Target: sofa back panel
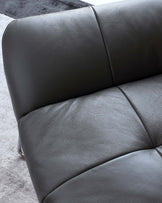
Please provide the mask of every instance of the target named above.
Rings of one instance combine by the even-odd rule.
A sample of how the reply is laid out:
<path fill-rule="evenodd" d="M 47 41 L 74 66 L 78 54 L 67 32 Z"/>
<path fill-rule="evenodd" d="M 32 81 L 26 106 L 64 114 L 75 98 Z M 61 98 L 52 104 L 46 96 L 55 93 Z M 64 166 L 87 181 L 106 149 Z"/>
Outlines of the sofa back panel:
<path fill-rule="evenodd" d="M 101 28 L 109 54 L 111 62 L 111 67 L 113 71 L 114 83 L 116 85 L 158 74 L 162 72 L 162 0 L 127 0 L 123 1 L 100 6 L 94 8 L 97 17 L 100 24 Z"/>
<path fill-rule="evenodd" d="M 70 11 L 51 14 L 27 18 L 14 21 L 8 26 L 3 38 L 3 51 L 5 70 L 14 108 L 17 118 L 18 118 L 37 108 L 53 103 L 59 102 L 70 98 L 85 95 L 112 86 L 112 78 L 101 34 L 94 14 L 91 8 L 84 8 Z"/>

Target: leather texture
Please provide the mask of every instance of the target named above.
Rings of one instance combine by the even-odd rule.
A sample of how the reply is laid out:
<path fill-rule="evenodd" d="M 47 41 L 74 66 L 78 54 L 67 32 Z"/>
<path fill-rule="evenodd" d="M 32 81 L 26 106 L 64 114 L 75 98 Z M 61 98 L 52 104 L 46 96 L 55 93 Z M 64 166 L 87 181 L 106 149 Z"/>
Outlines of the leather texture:
<path fill-rule="evenodd" d="M 6 76 L 18 124 L 20 136 L 28 167 L 40 203 L 105 203 L 110 202 L 134 203 L 138 202 L 145 203 L 162 203 L 162 74 L 162 15 L 162 0 L 127 0 L 97 7 L 81 9 L 27 18 L 14 21 L 8 26 L 3 38 L 3 53 Z"/>
<path fill-rule="evenodd" d="M 22 19 L 13 21 L 8 27 L 4 35 L 4 57 L 5 69 L 8 80 L 8 85 L 11 90 L 12 98 L 16 115 L 19 118 L 24 115 L 35 109 L 43 106 L 86 94 L 112 86 L 112 80 L 110 70 L 108 67 L 108 61 L 103 43 L 101 34 L 96 21 L 95 16 L 91 8 L 84 8 L 82 9 L 78 9 L 67 12 L 66 11 L 58 13 L 32 17 Z"/>
<path fill-rule="evenodd" d="M 94 8 L 97 17 L 102 30 L 105 41 L 106 46 L 109 53 L 112 69 L 114 81 L 114 84 L 117 85 L 124 83 L 129 82 L 151 76 L 162 72 L 162 43 L 158 43 L 162 41 L 162 25 L 161 27 L 162 17 L 161 13 L 162 9 L 162 0 L 127 0 L 119 2 L 110 4 L 107 6 L 99 6 Z"/>
<path fill-rule="evenodd" d="M 27 163 L 38 195 L 40 200 L 45 199 L 43 202 L 87 202 L 108 202 L 112 199 L 112 202 L 119 198 L 120 201 L 127 202 L 131 196 L 135 196 L 134 202 L 138 200 L 142 202 L 148 202 L 147 192 L 153 197 L 149 200 L 158 202 L 162 201 L 161 191 L 162 187 L 162 172 L 160 173 L 162 166 L 162 161 L 159 157 L 158 151 L 156 151 L 156 147 L 162 145 L 162 124 L 162 108 L 161 104 L 162 98 L 162 75 L 158 75 L 150 78 L 97 92 L 92 94 L 45 107 L 34 111 L 19 120 L 19 126 L 20 134 L 24 151 L 27 156 Z M 144 163 L 140 173 L 131 178 L 133 171 L 130 175 L 132 187 L 132 193 L 127 192 L 128 197 L 123 196 L 125 190 L 129 190 L 130 179 L 126 178 L 124 182 L 111 173 L 110 177 L 107 177 L 107 173 L 103 174 L 103 178 L 100 182 L 107 188 L 107 183 L 110 188 L 114 180 L 126 186 L 120 191 L 117 183 L 114 185 L 114 191 L 111 195 L 112 190 L 106 189 L 106 196 L 100 199 L 96 190 L 101 190 L 97 183 L 91 191 L 86 189 L 94 185 L 93 182 L 87 180 L 84 187 L 79 183 L 67 191 L 59 192 L 59 190 L 70 181 L 84 175 L 88 171 L 106 163 L 109 171 L 109 162 L 115 160 L 128 154 L 128 163 L 123 165 L 123 170 L 130 170 L 129 167 L 134 167 L 136 171 L 140 165 L 136 163 L 132 166 L 129 162 L 133 162 L 132 157 L 136 151 L 141 152 L 141 156 L 140 161 L 144 160 L 143 151 L 145 148 L 144 155 L 148 153 L 148 165 Z M 158 176 L 159 182 L 152 184 L 140 191 L 138 185 L 142 179 L 143 183 L 150 181 L 156 181 Z M 160 168 L 151 168 L 147 174 L 145 168 L 160 159 L 157 164 Z M 55 200 L 55 191 L 58 191 L 58 195 L 63 197 Z M 151 137 L 148 131 L 149 127 L 152 128 Z M 152 158 L 152 152 L 157 159 Z M 149 181 L 150 177 L 151 170 L 153 175 Z M 75 195 L 74 190 L 80 191 Z M 154 97 L 152 97 L 152 90 L 154 90 Z M 127 92 L 127 98 L 123 92 L 123 91 Z M 145 102 L 148 97 L 150 102 Z M 119 197 L 113 197 L 119 193 Z M 51 194 L 45 198 L 50 191 Z M 71 196 L 68 195 L 71 189 Z M 140 108 L 139 104 L 144 106 Z M 150 194 L 151 188 L 154 188 Z M 84 195 L 87 190 L 87 196 Z M 116 185 L 116 194 L 115 193 L 115 185 Z M 131 93 L 129 95 L 129 87 Z M 159 109 L 156 112 L 155 108 Z M 105 175 L 105 182 L 103 180 Z"/>
<path fill-rule="evenodd" d="M 113 160 L 103 164 L 72 179 L 59 188 L 48 196 L 45 202 L 48 203 L 69 203 L 74 202 L 83 203 L 96 203 L 100 202 L 105 203 L 109 202 L 112 203 L 116 202 L 125 203 L 138 203 L 136 202 L 154 203 L 152 202 L 161 203 L 162 201 L 161 193 L 162 183 L 161 162 L 161 158 L 155 150 L 149 149 L 151 150 L 144 150 L 132 153 Z M 153 185 L 157 185 L 154 188 Z"/>

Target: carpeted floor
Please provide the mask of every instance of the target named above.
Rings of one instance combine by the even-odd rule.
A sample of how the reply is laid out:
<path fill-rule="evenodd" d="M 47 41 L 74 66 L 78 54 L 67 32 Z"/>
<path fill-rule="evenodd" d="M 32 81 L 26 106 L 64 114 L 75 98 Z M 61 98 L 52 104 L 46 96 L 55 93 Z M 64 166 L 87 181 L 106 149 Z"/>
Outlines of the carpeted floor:
<path fill-rule="evenodd" d="M 74 9 L 87 6 L 90 5 L 90 4 L 83 2 L 79 0 L 0 0 L 0 13 L 4 14 L 13 18 L 18 18 L 25 17 L 29 16 L 42 14 L 60 11 L 65 10 Z"/>

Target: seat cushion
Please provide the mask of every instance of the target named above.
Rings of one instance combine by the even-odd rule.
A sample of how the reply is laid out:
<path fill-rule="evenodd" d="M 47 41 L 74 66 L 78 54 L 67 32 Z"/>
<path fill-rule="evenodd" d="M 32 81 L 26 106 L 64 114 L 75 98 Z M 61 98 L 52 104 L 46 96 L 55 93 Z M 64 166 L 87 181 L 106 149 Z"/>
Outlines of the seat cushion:
<path fill-rule="evenodd" d="M 122 85 L 121 88 L 123 91 L 125 95 L 132 104 L 137 113 L 141 119 L 147 131 L 148 135 L 151 139 L 154 146 L 156 147 L 162 144 L 162 79 L 160 74 L 158 77 L 154 77 L 139 81 L 140 82 L 134 82 L 127 84 Z"/>
<path fill-rule="evenodd" d="M 123 203 L 135 203 L 139 202 L 144 203 L 154 203 L 152 202 L 161 203 L 162 201 L 162 197 L 161 193 L 162 185 L 162 172 L 161 170 L 162 166 L 162 162 L 161 158 L 155 150 L 151 149 L 149 150 L 142 150 L 125 155 L 107 162 L 83 173 L 80 175 L 68 181 L 63 185 L 58 188 L 53 192 L 46 198 L 45 203 L 63 203 L 67 202 L 69 203 L 73 202 L 82 203 L 112 203 L 116 202 Z"/>
<path fill-rule="evenodd" d="M 162 189 L 162 161 L 161 157 L 162 149 L 162 124 L 162 75 L 158 75 L 150 78 L 103 90 L 95 93 L 61 102 L 56 104 L 43 107 L 32 112 L 21 118 L 18 123 L 23 148 L 31 176 L 40 202 L 49 203 L 70 203 L 75 202 L 82 203 L 101 202 L 105 203 L 110 202 L 115 202 L 120 199 L 123 202 L 155 202 L 162 202 L 162 197 L 161 193 Z"/>

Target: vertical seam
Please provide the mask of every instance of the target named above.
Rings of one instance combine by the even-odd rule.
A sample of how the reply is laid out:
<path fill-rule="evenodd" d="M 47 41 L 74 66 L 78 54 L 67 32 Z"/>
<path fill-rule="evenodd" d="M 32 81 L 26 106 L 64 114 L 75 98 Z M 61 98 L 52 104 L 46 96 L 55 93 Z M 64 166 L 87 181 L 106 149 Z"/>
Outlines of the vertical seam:
<path fill-rule="evenodd" d="M 162 157 L 162 153 L 158 150 L 160 149 L 155 148 L 156 152 Z"/>
<path fill-rule="evenodd" d="M 92 10 L 96 19 L 98 25 L 101 35 L 105 50 L 107 57 L 108 67 L 109 65 L 110 69 L 112 80 L 113 85 L 115 85 L 115 81 L 114 72 L 112 66 L 111 59 L 110 58 L 110 54 L 105 40 L 101 24 L 98 17 L 96 12 L 94 8 L 95 7 L 90 7 Z"/>
<path fill-rule="evenodd" d="M 151 142 L 153 147 L 155 147 L 153 140 L 144 122 L 140 114 L 135 106 L 131 101 L 127 95 L 123 90 L 121 87 L 117 86 L 117 87 L 122 93 L 125 97 L 133 109 L 140 120 L 149 138 Z"/>

